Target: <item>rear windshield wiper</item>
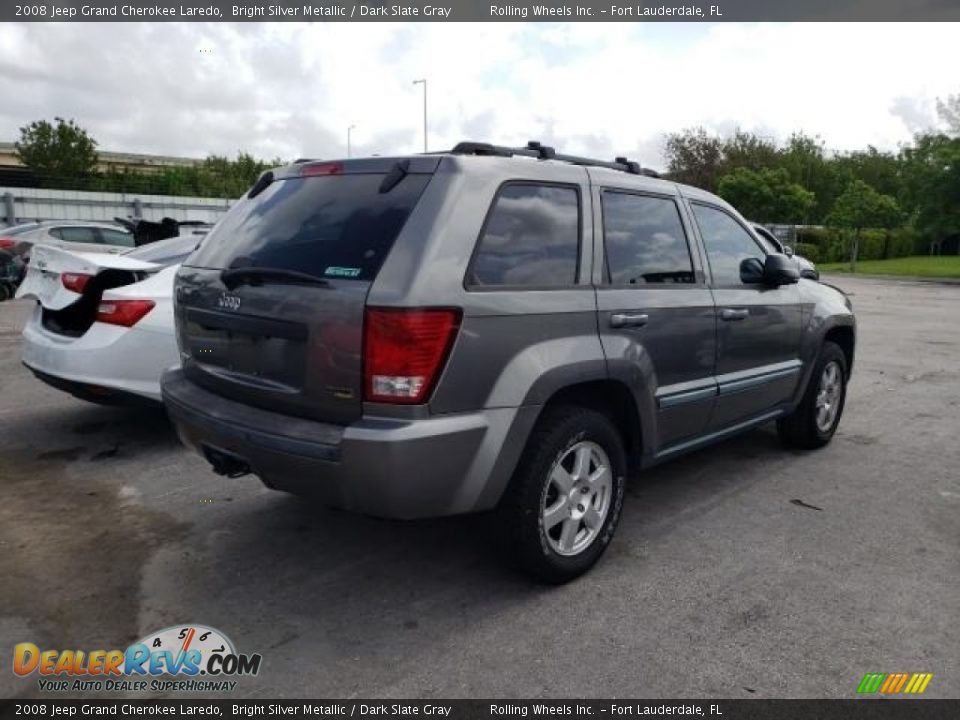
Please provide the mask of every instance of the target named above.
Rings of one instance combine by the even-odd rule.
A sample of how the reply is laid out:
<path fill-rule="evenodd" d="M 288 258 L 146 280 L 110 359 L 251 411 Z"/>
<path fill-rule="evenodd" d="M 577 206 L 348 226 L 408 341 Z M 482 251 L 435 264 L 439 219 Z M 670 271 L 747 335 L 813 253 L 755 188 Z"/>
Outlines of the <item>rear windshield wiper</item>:
<path fill-rule="evenodd" d="M 241 284 L 260 285 L 265 281 L 275 281 L 283 283 L 307 284 L 329 287 L 329 281 L 321 277 L 291 269 L 251 266 L 225 269 L 221 274 L 221 280 L 228 289 L 233 289 Z"/>

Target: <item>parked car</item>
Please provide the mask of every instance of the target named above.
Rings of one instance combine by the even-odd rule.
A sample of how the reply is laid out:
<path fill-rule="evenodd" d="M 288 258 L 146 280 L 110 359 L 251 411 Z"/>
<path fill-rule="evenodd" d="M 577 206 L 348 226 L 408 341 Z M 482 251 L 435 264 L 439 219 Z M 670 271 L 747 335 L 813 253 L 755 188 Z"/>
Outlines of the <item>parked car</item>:
<path fill-rule="evenodd" d="M 179 363 L 174 331 L 171 298 L 173 280 L 178 264 L 194 250 L 202 238 L 192 234 L 156 242 L 121 255 L 75 252 L 42 245 L 34 247 L 32 261 L 17 296 L 37 299 L 37 307 L 23 329 L 23 362 L 40 380 L 83 399 L 99 403 L 160 402 L 159 379 L 162 371 Z"/>
<path fill-rule="evenodd" d="M 8 250 L 0 249 L 0 301 L 6 300 L 14 296 L 17 288 L 22 280 L 25 269 L 25 264 L 20 256 Z"/>
<path fill-rule="evenodd" d="M 766 246 L 769 252 L 781 253 L 793 259 L 798 268 L 801 276 L 813 280 L 819 280 L 820 275 L 813 262 L 806 258 L 796 254 L 791 247 L 785 245 L 768 229 L 764 226 L 758 223 L 752 223 L 752 227 L 761 240 Z"/>
<path fill-rule="evenodd" d="M 120 253 L 135 247 L 134 235 L 121 226 L 109 223 L 81 221 L 43 221 L 18 225 L 0 229 L 0 249 L 10 250 L 23 257 L 29 257 L 33 246 L 39 244 L 82 252 L 97 252 Z"/>
<path fill-rule="evenodd" d="M 611 540 L 619 520 L 628 475 L 774 419 L 785 442 L 808 449 L 829 443 L 840 419 L 854 354 L 855 324 L 849 300 L 828 286 L 799 282 L 794 261 L 763 246 L 734 208 L 710 193 L 648 176 L 637 164 L 621 159 L 612 163 L 561 155 L 536 143 L 516 149 L 466 142 L 443 154 L 303 163 L 269 171 L 232 209 L 177 272 L 174 313 L 183 367 L 163 373 L 162 395 L 183 439 L 206 457 L 217 473 L 233 476 L 254 473 L 269 487 L 321 498 L 334 505 L 388 518 L 414 518 L 496 510 L 496 534 L 510 558 L 546 582 L 566 582 L 592 567 Z"/>

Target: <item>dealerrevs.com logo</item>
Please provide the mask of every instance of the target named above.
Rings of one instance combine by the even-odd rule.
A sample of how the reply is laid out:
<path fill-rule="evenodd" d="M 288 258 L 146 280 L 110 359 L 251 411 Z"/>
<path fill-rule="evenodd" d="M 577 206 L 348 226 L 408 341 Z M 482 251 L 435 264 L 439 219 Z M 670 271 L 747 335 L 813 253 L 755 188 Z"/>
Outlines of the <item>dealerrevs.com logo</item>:
<path fill-rule="evenodd" d="M 233 677 L 258 675 L 262 659 L 261 654 L 239 654 L 227 636 L 214 628 L 196 624 L 183 624 L 152 633 L 123 650 L 72 650 L 42 649 L 33 643 L 25 642 L 14 646 L 13 672 L 20 677 L 37 676 L 40 691 L 96 691 L 100 692 L 163 691 L 232 691 L 238 682 Z"/>

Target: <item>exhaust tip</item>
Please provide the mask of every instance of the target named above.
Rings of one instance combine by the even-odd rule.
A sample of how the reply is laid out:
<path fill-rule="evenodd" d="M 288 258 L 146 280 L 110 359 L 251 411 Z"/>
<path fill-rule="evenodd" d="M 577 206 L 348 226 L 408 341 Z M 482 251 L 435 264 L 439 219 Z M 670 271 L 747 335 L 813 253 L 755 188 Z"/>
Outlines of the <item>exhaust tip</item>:
<path fill-rule="evenodd" d="M 246 460 L 234 454 L 224 450 L 206 445 L 202 446 L 203 455 L 210 464 L 214 472 L 219 475 L 231 478 L 237 478 L 251 473 L 250 467 Z"/>

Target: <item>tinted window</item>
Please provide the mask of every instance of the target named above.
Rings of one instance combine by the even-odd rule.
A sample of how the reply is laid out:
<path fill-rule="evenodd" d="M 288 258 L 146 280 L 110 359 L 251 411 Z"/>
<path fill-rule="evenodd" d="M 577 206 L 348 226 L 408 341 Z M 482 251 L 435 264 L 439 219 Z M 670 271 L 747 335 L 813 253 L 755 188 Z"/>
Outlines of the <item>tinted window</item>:
<path fill-rule="evenodd" d="M 431 176 L 410 173 L 387 192 L 380 193 L 385 174 L 349 174 L 277 180 L 251 199 L 245 197 L 236 203 L 204 240 L 201 247 L 188 261 L 191 266 L 219 268 L 248 265 L 296 270 L 318 276 L 366 280 L 373 279 L 428 182 Z"/>
<path fill-rule="evenodd" d="M 496 197 L 468 275 L 468 284 L 478 286 L 526 286 L 545 287 L 568 286 L 576 283 L 580 228 L 579 195 L 575 188 L 516 183 L 503 187 Z"/>
<path fill-rule="evenodd" d="M 100 233 L 105 243 L 114 246 L 131 247 L 135 246 L 133 235 L 122 231 L 101 228 Z"/>
<path fill-rule="evenodd" d="M 604 240 L 608 278 L 612 284 L 638 284 L 693 283 L 695 279 L 688 245 L 676 203 L 671 199 L 604 191 L 602 198 Z"/>
<path fill-rule="evenodd" d="M 692 207 L 702 235 L 715 285 L 740 285 L 740 264 L 742 260 L 752 257 L 764 260 L 765 254 L 758 244 L 734 218 L 722 210 L 694 203 Z"/>
<path fill-rule="evenodd" d="M 50 234 L 66 242 L 101 244 L 95 227 L 62 227 L 51 230 Z"/>

